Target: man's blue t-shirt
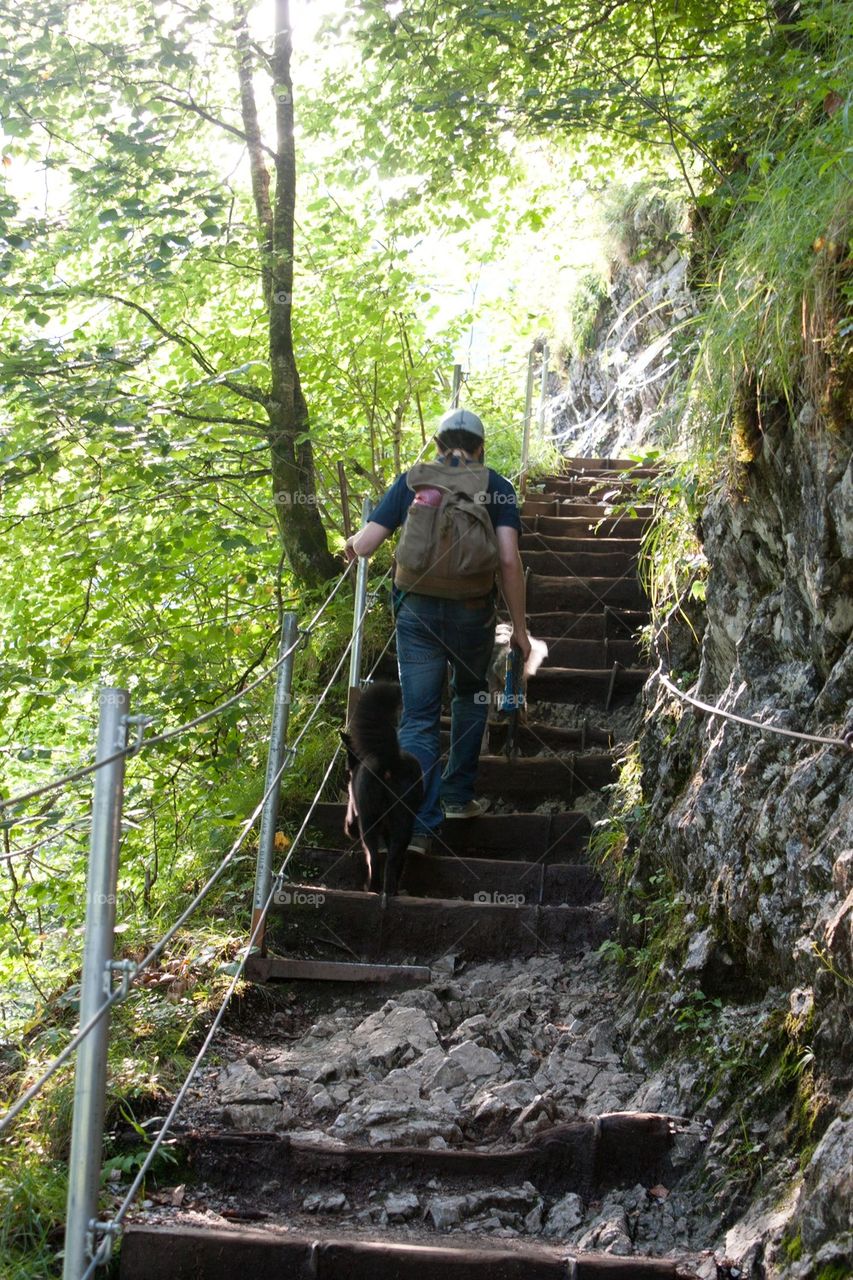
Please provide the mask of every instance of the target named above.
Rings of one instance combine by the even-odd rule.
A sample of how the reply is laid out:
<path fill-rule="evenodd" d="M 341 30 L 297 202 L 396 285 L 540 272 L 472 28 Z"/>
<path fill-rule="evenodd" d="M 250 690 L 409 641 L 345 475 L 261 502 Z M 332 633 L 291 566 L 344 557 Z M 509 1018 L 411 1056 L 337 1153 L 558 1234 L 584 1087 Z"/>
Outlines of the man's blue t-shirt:
<path fill-rule="evenodd" d="M 502 526 L 514 528 L 521 534 L 521 526 L 516 493 L 511 482 L 490 468 L 485 502 L 494 529 Z M 369 522 L 375 522 L 392 531 L 398 529 L 402 524 L 415 495 L 407 484 L 407 473 L 402 473 L 394 482 L 381 499 L 369 518 Z M 460 459 L 451 457 L 445 465 L 460 465 Z"/>

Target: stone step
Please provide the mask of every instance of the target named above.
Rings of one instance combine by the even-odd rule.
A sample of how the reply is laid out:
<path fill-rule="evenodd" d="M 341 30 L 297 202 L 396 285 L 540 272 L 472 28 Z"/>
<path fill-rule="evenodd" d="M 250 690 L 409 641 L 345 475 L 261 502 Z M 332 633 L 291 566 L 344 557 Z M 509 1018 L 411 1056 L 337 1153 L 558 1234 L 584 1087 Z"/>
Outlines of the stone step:
<path fill-rule="evenodd" d="M 586 578 L 618 577 L 627 575 L 636 576 L 637 552 L 609 552 L 603 549 L 592 553 L 587 552 L 563 551 L 525 546 L 520 553 L 525 568 L 538 575 L 567 576 Z"/>
<path fill-rule="evenodd" d="M 425 854 L 408 851 L 400 883 L 401 890 L 413 897 L 483 901 L 520 900 L 529 905 L 559 905 L 584 906 L 601 900 L 602 886 L 596 871 L 586 863 L 554 863 Z M 293 879 L 337 889 L 361 889 L 362 861 L 335 849 L 311 849 L 295 856 L 295 865 L 287 870 Z"/>
<path fill-rule="evenodd" d="M 510 1248 L 486 1236 L 468 1238 L 464 1244 L 424 1245 L 387 1236 L 380 1240 L 331 1235 L 319 1230 L 294 1232 L 233 1225 L 212 1227 L 131 1224 L 124 1233 L 119 1275 L 122 1280 L 234 1280 L 235 1276 L 261 1280 L 380 1280 L 514 1280 L 656 1280 L 680 1280 L 676 1261 L 572 1252 L 571 1263 L 566 1261 L 566 1248 L 524 1244 Z"/>
<path fill-rule="evenodd" d="M 268 949 L 280 955 L 311 955 L 331 949 L 335 958 L 366 962 L 427 964 L 451 953 L 469 959 L 523 958 L 539 954 L 574 955 L 601 944 L 612 928 L 611 910 L 602 904 L 582 906 L 539 906 L 516 902 L 471 902 L 440 898 L 390 897 L 383 902 L 382 894 L 329 888 L 286 881 L 278 885 L 268 914 L 265 938 Z"/>
<path fill-rule="evenodd" d="M 551 515 L 536 515 L 529 518 L 522 516 L 522 535 L 540 534 L 557 537 L 595 537 L 641 538 L 651 525 L 649 520 L 624 516 L 608 516 L 599 511 L 594 517 L 580 516 L 574 513 L 557 516 Z"/>
<path fill-rule="evenodd" d="M 490 858 L 520 860 L 535 850 L 537 859 L 550 862 L 567 862 L 583 860 L 591 826 L 587 814 L 576 811 L 566 811 L 555 814 L 527 814 L 487 815 L 475 820 L 450 822 L 443 825 L 434 847 L 434 853 L 449 856 L 485 856 Z M 347 804 L 322 802 L 316 806 L 308 831 L 318 845 L 350 849 L 354 843 L 343 833 Z"/>
<path fill-rule="evenodd" d="M 642 610 L 647 602 L 641 585 L 632 571 L 631 575 L 608 577 L 566 578 L 561 576 L 530 574 L 527 581 L 527 607 L 529 613 L 552 612 L 556 611 L 579 612 L 599 610 L 606 606 L 616 609 Z"/>

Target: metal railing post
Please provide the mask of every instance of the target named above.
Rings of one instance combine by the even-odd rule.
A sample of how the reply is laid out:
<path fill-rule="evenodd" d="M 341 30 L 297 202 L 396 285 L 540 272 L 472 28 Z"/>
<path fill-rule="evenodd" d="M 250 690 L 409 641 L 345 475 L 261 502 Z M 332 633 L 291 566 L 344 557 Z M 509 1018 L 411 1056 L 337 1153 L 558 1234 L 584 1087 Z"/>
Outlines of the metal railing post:
<path fill-rule="evenodd" d="M 522 500 L 526 491 L 529 460 L 529 451 L 534 379 L 534 349 L 531 347 L 528 357 L 522 442 L 520 470 L 520 492 Z"/>
<path fill-rule="evenodd" d="M 549 346 L 546 341 L 543 346 L 541 374 L 540 397 L 538 416 L 538 425 L 540 438 L 544 440 L 545 430 L 545 411 L 548 389 L 548 376 L 550 356 Z"/>
<path fill-rule="evenodd" d="M 462 368 L 461 364 L 455 364 L 453 370 L 450 408 L 459 408 L 462 379 Z"/>
<path fill-rule="evenodd" d="M 290 710 L 295 649 L 298 633 L 296 612 L 286 612 L 283 617 L 278 659 L 287 654 L 278 666 L 265 781 L 265 794 L 268 790 L 261 817 L 253 906 L 251 937 L 253 935 L 269 896 L 272 879 L 272 866 L 280 800 L 281 771 L 286 759 L 286 739 Z M 263 953 L 264 933 L 262 928 L 255 940 Z"/>
<path fill-rule="evenodd" d="M 347 705 L 347 723 L 349 723 L 360 693 L 361 666 L 363 642 L 363 625 L 367 594 L 368 557 L 360 557 L 357 567 L 352 636 L 352 646 L 350 652 L 350 660 Z M 362 528 L 368 521 L 374 506 L 369 497 L 365 497 L 362 510 Z"/>
<path fill-rule="evenodd" d="M 94 1230 L 97 1215 L 103 1144 L 109 1017 L 106 1013 L 79 1046 L 76 1065 L 63 1271 L 63 1280 L 78 1280 L 88 1265 L 95 1247 Z M 97 1012 L 111 993 L 120 828 L 122 811 L 125 756 L 121 756 L 95 773 L 79 1017 L 83 1027 Z M 130 696 L 126 690 L 108 688 L 99 690 L 99 719 L 96 762 L 125 747 Z"/>

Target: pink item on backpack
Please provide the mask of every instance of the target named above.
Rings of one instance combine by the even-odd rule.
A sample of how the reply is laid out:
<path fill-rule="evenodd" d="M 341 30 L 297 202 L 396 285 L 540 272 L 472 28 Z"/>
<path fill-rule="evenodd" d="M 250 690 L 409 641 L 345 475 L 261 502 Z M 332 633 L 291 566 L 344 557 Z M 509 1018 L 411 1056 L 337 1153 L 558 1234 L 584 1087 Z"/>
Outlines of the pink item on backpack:
<path fill-rule="evenodd" d="M 436 507 L 440 506 L 442 498 L 442 490 L 432 487 L 421 487 L 416 490 L 413 504 L 421 505 L 431 507 Z"/>

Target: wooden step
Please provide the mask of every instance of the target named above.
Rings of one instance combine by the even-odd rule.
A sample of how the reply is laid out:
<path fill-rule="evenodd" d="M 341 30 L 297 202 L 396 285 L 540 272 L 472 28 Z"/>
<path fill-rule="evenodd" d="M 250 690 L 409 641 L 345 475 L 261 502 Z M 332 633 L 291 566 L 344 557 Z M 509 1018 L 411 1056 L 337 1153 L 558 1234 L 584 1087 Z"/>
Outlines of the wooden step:
<path fill-rule="evenodd" d="M 565 729 L 563 739 L 554 739 L 552 726 L 546 726 L 554 745 L 550 745 L 544 736 L 539 736 L 537 730 L 526 727 L 523 721 L 519 721 L 516 727 L 512 758 L 538 758 L 552 756 L 565 756 L 599 747 L 608 750 L 613 746 L 612 735 L 605 730 L 589 728 Z M 507 745 L 508 718 L 503 717 L 489 726 L 482 750 L 484 755 L 505 757 Z M 443 729 L 440 736 L 440 758 L 443 767 L 448 762 L 450 748 L 450 732 Z"/>
<path fill-rule="evenodd" d="M 607 937 L 613 925 L 609 908 L 602 906 L 537 906 L 517 901 L 523 894 L 514 895 L 512 903 L 392 896 L 383 902 L 383 895 L 285 881 L 278 884 L 268 916 L 265 938 L 267 947 L 278 955 L 332 953 L 335 958 L 366 962 L 397 963 L 401 961 L 428 964 L 449 953 L 472 959 L 522 958 L 552 952 L 568 956 L 595 947 Z"/>
<path fill-rule="evenodd" d="M 522 554 L 528 551 L 549 551 L 570 555 L 574 553 L 585 554 L 611 554 L 620 553 L 627 557 L 638 557 L 642 539 L 598 536 L 560 538 L 537 533 L 526 533 L 521 536 L 520 547 Z"/>
<path fill-rule="evenodd" d="M 572 653 L 572 639 L 555 642 L 555 661 L 552 666 L 551 656 L 533 679 L 538 680 L 546 673 L 552 672 L 556 675 L 567 669 L 572 671 L 577 698 L 559 696 L 559 701 L 575 701 L 582 705 L 600 703 L 602 697 L 606 697 L 615 656 L 615 649 L 609 667 L 591 664 L 601 664 L 604 651 L 604 641 L 597 655 L 595 650 L 577 650 L 577 666 L 563 667 L 559 654 L 569 657 Z M 622 672 L 618 673 L 616 681 L 620 694 L 629 689 L 635 691 L 641 687 L 648 675 L 647 668 L 636 668 L 626 664 L 625 671 L 640 671 L 640 676 L 624 678 Z M 394 659 L 387 654 L 376 667 L 376 677 L 382 679 L 395 680 L 397 673 Z M 442 751 L 446 752 L 449 748 L 449 738 L 445 736 L 442 740 Z M 581 664 L 581 654 L 591 657 L 590 665 Z M 569 685 L 564 681 L 559 681 L 559 687 L 570 693 Z M 529 685 L 529 699 L 533 698 L 535 685 Z M 450 707 L 447 695 L 444 700 L 445 710 Z M 531 624 L 530 635 L 537 634 Z M 626 652 L 630 652 L 630 641 Z"/>
<path fill-rule="evenodd" d="M 637 667 L 618 669 L 609 673 L 603 670 L 581 670 L 545 667 L 528 680 L 527 689 L 528 704 L 543 701 L 583 705 L 594 704 L 605 706 L 612 704 L 622 705 L 628 700 L 633 700 L 651 675 L 650 669 Z"/>
<path fill-rule="evenodd" d="M 555 814 L 526 814 L 486 815 L 475 820 L 446 822 L 443 826 L 434 845 L 433 852 L 445 855 L 467 856 L 481 854 L 492 858 L 521 860 L 535 848 L 537 857 L 552 862 L 582 860 L 591 829 L 589 818 L 584 812 L 566 811 Z M 350 849 L 354 843 L 344 834 L 345 804 L 322 802 L 316 806 L 308 832 L 320 846 L 332 845 L 337 848 Z"/>
<path fill-rule="evenodd" d="M 477 781 L 477 791 L 517 802 L 518 810 L 528 810 L 546 798 L 571 797 L 558 785 L 562 771 L 564 786 L 570 781 L 575 761 L 579 761 L 575 783 L 585 791 L 607 785 L 613 780 L 601 761 L 609 758 L 610 736 L 605 730 L 565 729 L 560 737 L 551 732 L 551 747 L 546 739 L 520 721 L 516 730 L 516 748 L 512 761 L 520 766 L 515 775 L 487 774 L 481 766 Z M 480 756 L 481 761 L 506 761 L 505 750 L 508 718 L 488 729 L 489 750 Z M 450 749 L 450 732 L 443 729 L 440 736 L 441 763 L 446 766 Z M 600 689 L 587 690 L 585 706 L 600 701 Z M 592 749 L 598 746 L 606 747 L 605 753 L 595 753 Z M 556 790 L 544 790 L 551 783 L 555 784 Z M 537 685 L 529 695 L 531 702 Z"/>
<path fill-rule="evenodd" d="M 490 900 L 518 898 L 531 905 L 587 905 L 601 900 L 602 886 L 596 871 L 587 863 L 552 863 L 426 854 L 408 851 L 399 887 L 411 897 L 474 900 L 480 895 L 488 895 Z M 293 879 L 334 889 L 360 890 L 360 877 L 363 873 L 360 861 L 339 850 L 310 849 L 296 859 L 296 865 L 288 870 Z"/>
<path fill-rule="evenodd" d="M 606 517 L 617 519 L 620 513 L 614 513 L 609 510 L 611 504 L 598 501 L 590 502 L 557 497 L 554 511 L 533 512 L 534 516 L 538 515 L 540 519 L 554 517 L 569 517 L 597 522 Z M 655 510 L 649 505 L 632 506 L 631 518 L 649 522 Z"/>
<path fill-rule="evenodd" d="M 564 1195 L 571 1190 L 588 1200 L 607 1188 L 666 1180 L 672 1186 L 671 1152 L 673 1123 L 665 1114 L 638 1112 L 612 1112 L 557 1124 L 536 1134 L 529 1142 L 511 1147 L 451 1147 L 439 1149 L 410 1146 L 331 1145 L 312 1138 L 262 1132 L 211 1131 L 187 1134 L 182 1141 L 194 1174 L 227 1194 L 251 1195 L 253 1203 L 265 1203 L 284 1212 L 292 1211 L 308 1191 L 331 1186 L 347 1188 L 356 1197 L 375 1189 L 396 1187 L 404 1182 L 421 1188 L 433 1178 L 439 1179 L 445 1192 L 531 1183 L 543 1195 Z"/>
<path fill-rule="evenodd" d="M 520 754 L 531 755 L 585 751 L 597 747 L 607 750 L 612 746 L 612 733 L 588 724 L 575 728 L 558 726 L 532 721 L 527 725 L 522 719 L 517 726 L 518 742 Z M 500 755 L 505 745 L 508 718 L 498 714 L 493 716 L 488 726 L 488 734 L 491 744 L 485 754 Z M 441 717 L 441 739 L 443 756 L 449 748 L 450 716 L 446 715 Z"/>
<path fill-rule="evenodd" d="M 549 481 L 540 493 L 529 492 L 528 496 L 535 498 L 564 497 L 585 498 L 590 501 L 598 501 L 616 494 L 620 501 L 629 500 L 637 494 L 638 485 L 646 478 L 632 474 L 599 472 L 591 474 L 571 476 Z M 648 502 L 648 492 L 644 495 Z"/>
<path fill-rule="evenodd" d="M 372 965 L 335 961 L 312 960 L 264 955 L 253 953 L 247 959 L 244 971 L 247 981 L 262 984 L 281 981 L 292 982 L 320 982 L 397 985 L 428 983 L 432 980 L 432 971 L 428 966 L 376 964 Z"/>
<path fill-rule="evenodd" d="M 599 537 L 640 538 L 647 532 L 651 522 L 645 519 L 632 518 L 627 516 L 618 517 L 608 516 L 601 512 L 592 518 L 579 516 L 567 514 L 558 516 L 546 515 L 538 515 L 528 519 L 522 517 L 522 533 L 530 535 L 537 533 L 547 536 L 562 537 Z"/>
<path fill-rule="evenodd" d="M 570 637 L 555 639 L 551 639 L 548 643 L 549 652 L 545 667 L 599 668 L 611 670 L 615 661 L 627 667 L 636 664 L 639 649 L 638 643 L 631 638 L 595 640 L 582 640 Z"/>
<path fill-rule="evenodd" d="M 636 473 L 650 476 L 659 474 L 662 468 L 658 465 L 641 466 L 636 460 L 621 458 L 582 457 L 573 455 L 568 455 L 564 458 L 562 471 L 552 478 L 559 479 L 568 474 L 586 474 L 603 471 L 617 472 L 632 471 Z M 543 483 L 553 477 L 543 477 Z"/>
<path fill-rule="evenodd" d="M 616 609 L 642 610 L 648 602 L 636 575 L 633 573 L 625 576 L 577 579 L 548 575 L 530 574 L 527 581 L 527 608 L 529 613 L 565 611 L 572 612 L 598 611 L 606 606 Z"/>
<path fill-rule="evenodd" d="M 544 639 L 599 639 L 603 642 L 605 637 L 616 639 L 629 639 L 634 637 L 640 628 L 647 624 L 650 616 L 648 610 L 633 610 L 610 606 L 606 610 L 573 612 L 567 611 L 539 611 L 528 609 L 527 618 L 529 634 Z"/>
<path fill-rule="evenodd" d="M 601 468 L 594 470 L 579 468 L 569 468 L 564 472 L 540 478 L 528 485 L 526 493 L 535 495 L 543 492 L 547 493 L 567 485 L 583 486 L 588 488 L 610 483 L 622 485 L 628 487 L 636 484 L 638 480 L 654 479 L 659 473 L 646 468 L 632 469 L 613 469 Z"/>
<path fill-rule="evenodd" d="M 516 746 L 519 754 L 535 756 L 553 751 L 560 753 L 589 750 L 596 747 L 608 750 L 613 746 L 613 736 L 608 730 L 584 723 L 579 729 L 551 725 L 531 720 L 527 722 L 521 721 L 516 727 Z M 501 718 L 489 726 L 489 754 L 500 754 L 505 747 L 508 724 L 507 718 Z"/>
<path fill-rule="evenodd" d="M 591 753 L 556 757 L 520 757 L 508 762 L 504 756 L 480 757 L 476 786 L 477 793 L 523 804 L 525 808 L 534 807 L 547 798 L 558 798 L 570 803 L 574 796 L 611 784 L 615 779 L 615 767 L 611 753 Z"/>
<path fill-rule="evenodd" d="M 570 551 L 564 552 L 525 546 L 521 552 L 522 562 L 525 568 L 540 576 L 607 577 L 617 577 L 629 574 L 636 575 L 637 556 L 636 551 L 626 553 L 601 550 L 591 553 Z"/>
<path fill-rule="evenodd" d="M 233 1280 L 240 1276 L 252 1280 L 394 1280 L 528 1280 L 642 1280 L 679 1280 L 676 1261 L 616 1257 L 604 1254 L 572 1254 L 571 1266 L 566 1262 L 566 1247 L 520 1244 L 510 1247 L 486 1235 L 458 1244 L 424 1245 L 391 1238 L 376 1240 L 332 1235 L 316 1229 L 303 1233 L 234 1225 L 213 1227 L 131 1224 L 125 1231 L 120 1260 L 120 1280 Z"/>

